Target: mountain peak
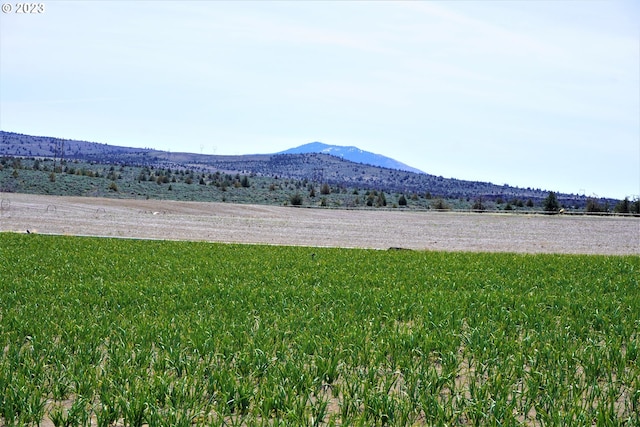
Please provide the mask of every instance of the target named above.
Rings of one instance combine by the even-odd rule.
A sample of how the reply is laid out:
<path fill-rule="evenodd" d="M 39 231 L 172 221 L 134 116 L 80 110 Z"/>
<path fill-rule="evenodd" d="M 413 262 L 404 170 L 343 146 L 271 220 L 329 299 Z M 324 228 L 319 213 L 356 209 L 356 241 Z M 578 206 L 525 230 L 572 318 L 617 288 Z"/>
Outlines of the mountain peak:
<path fill-rule="evenodd" d="M 424 172 L 393 159 L 382 155 L 366 151 L 354 146 L 347 146 L 331 145 L 316 141 L 276 153 L 279 154 L 299 154 L 316 153 L 327 154 L 343 158 L 349 161 L 387 168 L 418 173 L 424 173 Z"/>

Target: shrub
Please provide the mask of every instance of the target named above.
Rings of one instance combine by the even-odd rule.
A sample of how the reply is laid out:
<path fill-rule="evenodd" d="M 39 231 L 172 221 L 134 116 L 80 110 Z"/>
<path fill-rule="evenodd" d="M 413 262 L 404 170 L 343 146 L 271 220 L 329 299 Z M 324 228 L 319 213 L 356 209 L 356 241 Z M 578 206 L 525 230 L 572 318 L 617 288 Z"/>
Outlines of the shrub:
<path fill-rule="evenodd" d="M 435 200 L 432 205 L 432 208 L 438 210 L 449 210 L 450 208 L 448 204 L 441 198 L 439 198 Z"/>
<path fill-rule="evenodd" d="M 330 185 L 329 187 L 328 183 L 324 183 L 321 187 L 321 194 L 326 195 L 330 194 L 331 192 Z"/>
<path fill-rule="evenodd" d="M 302 196 L 298 193 L 296 193 L 290 197 L 290 201 L 291 205 L 296 206 L 298 206 L 302 205 L 303 201 Z"/>

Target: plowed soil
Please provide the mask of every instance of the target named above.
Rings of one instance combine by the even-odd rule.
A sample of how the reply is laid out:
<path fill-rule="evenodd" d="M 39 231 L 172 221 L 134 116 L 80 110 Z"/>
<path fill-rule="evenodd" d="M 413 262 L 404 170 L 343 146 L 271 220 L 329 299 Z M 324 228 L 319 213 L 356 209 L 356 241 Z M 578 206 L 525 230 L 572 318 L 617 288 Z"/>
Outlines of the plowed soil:
<path fill-rule="evenodd" d="M 48 196 L 4 193 L 0 195 L 0 231 L 31 232 L 46 234 L 98 236 L 129 238 L 183 240 L 263 244 L 387 249 L 393 247 L 422 250 L 511 252 L 526 253 L 634 254 L 640 254 L 640 218 L 609 217 L 440 212 L 421 212 L 400 210 L 342 210 L 214 203 Z"/>

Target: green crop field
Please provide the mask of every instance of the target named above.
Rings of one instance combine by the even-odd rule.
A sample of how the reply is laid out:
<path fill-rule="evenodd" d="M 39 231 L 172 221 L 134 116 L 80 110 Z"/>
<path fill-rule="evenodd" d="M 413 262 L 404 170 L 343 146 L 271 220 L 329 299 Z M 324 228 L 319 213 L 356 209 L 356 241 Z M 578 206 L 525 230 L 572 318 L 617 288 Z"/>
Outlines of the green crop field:
<path fill-rule="evenodd" d="M 640 314 L 640 256 L 524 255 L 283 247 L 69 237 L 0 233 L 0 425 L 116 426 L 331 425 L 349 426 L 474 425 L 640 425 Z"/>

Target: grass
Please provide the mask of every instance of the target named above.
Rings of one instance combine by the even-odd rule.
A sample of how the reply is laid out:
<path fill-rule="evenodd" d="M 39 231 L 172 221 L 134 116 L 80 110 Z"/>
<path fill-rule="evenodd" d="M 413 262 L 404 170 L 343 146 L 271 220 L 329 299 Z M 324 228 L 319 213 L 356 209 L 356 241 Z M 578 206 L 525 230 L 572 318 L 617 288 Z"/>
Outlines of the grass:
<path fill-rule="evenodd" d="M 640 315 L 640 256 L 519 255 L 284 247 L 44 236 L 1 233 L 0 246 L 0 425 L 37 425 L 45 417 L 58 425 L 142 426 L 241 425 L 639 425 L 640 397 L 639 339 Z"/>

